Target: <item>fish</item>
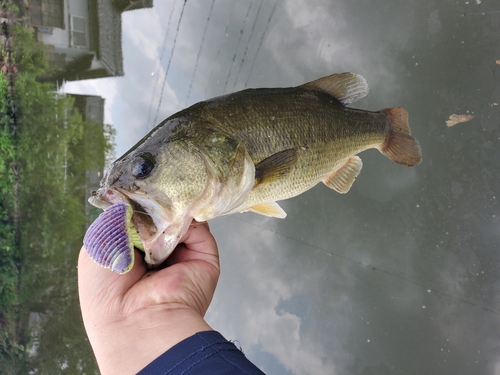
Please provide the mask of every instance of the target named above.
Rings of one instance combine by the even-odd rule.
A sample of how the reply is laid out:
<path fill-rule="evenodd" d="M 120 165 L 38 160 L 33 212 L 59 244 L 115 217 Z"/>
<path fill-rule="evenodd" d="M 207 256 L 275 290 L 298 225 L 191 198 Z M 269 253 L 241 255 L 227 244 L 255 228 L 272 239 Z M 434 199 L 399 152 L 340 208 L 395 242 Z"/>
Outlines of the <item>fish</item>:
<path fill-rule="evenodd" d="M 219 216 L 249 211 L 275 218 L 283 218 L 287 215 L 277 202 L 299 195 L 321 182 L 338 193 L 347 193 L 362 169 L 362 160 L 357 154 L 373 147 L 395 162 L 408 167 L 418 165 L 422 159 L 420 143 L 411 135 L 407 111 L 400 107 L 369 111 L 346 107 L 369 94 L 369 86 L 360 74 L 346 72 L 333 74 L 296 87 L 248 89 L 197 103 L 165 119 L 122 156 L 109 166 L 105 172 L 99 188 L 89 199 L 89 203 L 104 209 L 121 202 L 132 208 L 131 224 L 137 232 L 143 247 L 145 261 L 149 267 L 155 267 L 163 263 L 175 248 L 188 229 L 193 220 L 203 222 Z"/>

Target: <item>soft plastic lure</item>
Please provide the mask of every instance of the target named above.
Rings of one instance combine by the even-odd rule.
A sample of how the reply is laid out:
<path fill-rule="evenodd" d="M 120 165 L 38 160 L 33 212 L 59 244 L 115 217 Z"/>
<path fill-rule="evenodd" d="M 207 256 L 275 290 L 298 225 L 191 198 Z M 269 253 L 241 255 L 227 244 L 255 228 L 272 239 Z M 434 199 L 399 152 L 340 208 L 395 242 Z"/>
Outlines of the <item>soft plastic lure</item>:
<path fill-rule="evenodd" d="M 134 261 L 134 247 L 144 251 L 143 245 L 134 227 L 131 223 L 131 219 L 133 211 L 131 207 L 124 202 L 119 202 L 106 209 L 89 227 L 84 237 L 84 246 L 92 259 L 97 263 L 102 266 L 120 274 L 126 273 L 133 267 Z"/>

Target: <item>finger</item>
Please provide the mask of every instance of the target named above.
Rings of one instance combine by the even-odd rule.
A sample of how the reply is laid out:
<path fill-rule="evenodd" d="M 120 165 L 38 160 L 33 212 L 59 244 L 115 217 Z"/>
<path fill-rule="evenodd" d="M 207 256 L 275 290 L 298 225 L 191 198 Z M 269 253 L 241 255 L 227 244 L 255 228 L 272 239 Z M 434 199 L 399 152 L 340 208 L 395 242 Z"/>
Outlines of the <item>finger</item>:
<path fill-rule="evenodd" d="M 211 233 L 208 226 L 207 222 L 200 223 L 193 221 L 186 235 L 182 238 L 180 242 L 184 244 L 186 248 L 199 252 L 212 255 L 218 256 L 218 250 L 217 245 L 215 239 Z"/>
<path fill-rule="evenodd" d="M 112 298 L 122 296 L 145 274 L 146 270 L 142 255 L 136 250 L 134 264 L 131 270 L 124 274 L 119 274 L 104 268 L 99 265 L 91 259 L 83 246 L 80 251 L 78 262 L 78 282 L 80 297 L 82 303 L 88 299 L 92 300 L 104 298 Z"/>
<path fill-rule="evenodd" d="M 127 301 L 137 306 L 175 302 L 193 307 L 203 315 L 206 310 L 213 295 L 220 271 L 217 244 L 207 225 L 193 221 L 186 235 L 182 238 L 183 242 L 179 244 L 160 269 L 149 270 L 127 297 Z"/>
<path fill-rule="evenodd" d="M 217 245 L 214 238 L 205 224 L 193 223 L 186 234 L 182 239 L 181 242 L 167 259 L 165 266 L 171 266 L 176 263 L 185 262 L 193 260 L 198 260 L 207 261 L 216 265 L 218 265 L 218 252 Z"/>
<path fill-rule="evenodd" d="M 205 225 L 210 231 L 210 227 L 208 222 L 206 221 L 198 221 L 195 219 L 193 219 L 191 224 L 189 225 L 193 226 L 198 224 L 202 224 Z"/>

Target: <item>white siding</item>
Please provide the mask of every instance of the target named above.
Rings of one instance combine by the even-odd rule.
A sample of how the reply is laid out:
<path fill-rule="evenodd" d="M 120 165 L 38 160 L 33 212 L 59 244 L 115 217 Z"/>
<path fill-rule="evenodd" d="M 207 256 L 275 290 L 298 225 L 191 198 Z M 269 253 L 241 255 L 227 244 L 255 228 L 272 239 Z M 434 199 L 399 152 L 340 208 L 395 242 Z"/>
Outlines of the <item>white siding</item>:
<path fill-rule="evenodd" d="M 82 52 L 80 51 L 70 51 L 73 47 L 71 41 L 81 49 L 85 43 L 85 50 L 88 50 L 89 42 L 89 25 L 88 2 L 87 0 L 64 0 L 64 19 L 65 29 L 55 28 L 52 30 L 52 34 L 38 32 L 38 39 L 45 44 L 54 46 L 56 50 L 66 53 L 73 56 L 78 55 Z M 72 25 L 76 26 L 76 33 L 71 37 L 72 29 Z M 72 23 L 71 16 L 75 16 L 76 23 Z M 83 31 L 85 35 L 84 37 L 82 31 Z"/>

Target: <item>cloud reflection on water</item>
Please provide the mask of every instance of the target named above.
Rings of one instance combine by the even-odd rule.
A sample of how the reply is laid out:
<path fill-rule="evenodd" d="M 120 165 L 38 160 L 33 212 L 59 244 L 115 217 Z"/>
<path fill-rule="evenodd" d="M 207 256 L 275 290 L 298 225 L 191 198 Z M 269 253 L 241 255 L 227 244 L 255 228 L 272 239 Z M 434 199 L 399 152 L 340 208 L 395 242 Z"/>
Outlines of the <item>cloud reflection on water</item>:
<path fill-rule="evenodd" d="M 280 2 L 240 1 L 216 1 L 210 13 L 212 1 L 187 1 L 159 112 L 159 119 L 197 101 L 247 87 L 292 86 L 338 71 L 353 71 L 365 75 L 372 92 L 355 106 L 371 110 L 402 105 L 409 110 L 412 129 L 422 143 L 425 161 L 415 169 L 404 169 L 373 150 L 360 155 L 365 165 L 351 191 L 343 197 L 322 186 L 282 204 L 289 215 L 284 221 L 246 214 L 216 219 L 210 224 L 220 246 L 223 271 L 215 300 L 208 314 L 209 322 L 229 339 L 237 339 L 247 355 L 271 374 L 476 373 L 497 374 L 500 324 L 498 304 L 498 207 L 495 195 L 498 190 L 498 107 L 491 106 L 498 92 L 493 58 L 494 32 L 500 25 L 494 15 L 463 17 L 463 11 L 476 12 L 476 5 L 438 2 L 344 2 L 293 0 Z M 118 128 L 119 154 L 124 152 L 152 127 L 148 119 L 157 106 L 184 1 L 156 2 L 154 10 L 134 11 L 124 16 L 125 78 L 67 84 L 107 96 L 107 119 Z M 460 128 L 446 129 L 444 121 L 454 110 L 478 110 L 476 121 Z M 172 23 L 167 23 L 173 8 Z"/>

